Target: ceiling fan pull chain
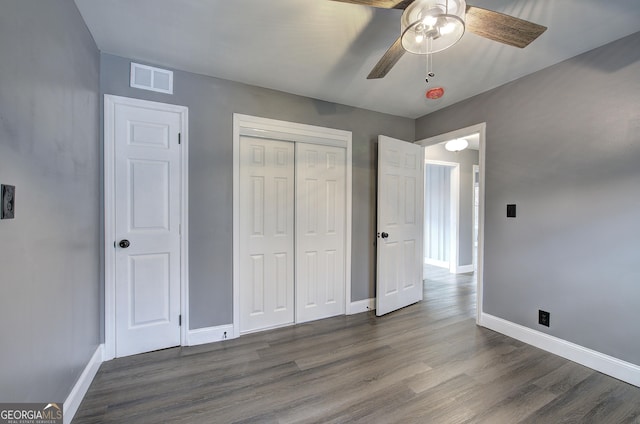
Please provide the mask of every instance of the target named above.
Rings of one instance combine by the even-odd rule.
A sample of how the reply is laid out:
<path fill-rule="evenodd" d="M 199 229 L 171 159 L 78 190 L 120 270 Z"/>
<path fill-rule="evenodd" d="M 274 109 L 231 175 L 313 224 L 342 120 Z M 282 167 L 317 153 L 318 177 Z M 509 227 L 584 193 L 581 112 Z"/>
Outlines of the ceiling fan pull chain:
<path fill-rule="evenodd" d="M 427 70 L 426 68 L 427 75 L 425 79 L 426 83 L 429 83 L 429 78 L 431 78 L 435 77 L 435 73 L 433 71 L 433 61 L 432 57 L 431 48 L 432 39 L 431 37 L 427 37 L 426 44 L 427 42 L 427 52 L 428 52 L 426 56 L 427 66 Z"/>

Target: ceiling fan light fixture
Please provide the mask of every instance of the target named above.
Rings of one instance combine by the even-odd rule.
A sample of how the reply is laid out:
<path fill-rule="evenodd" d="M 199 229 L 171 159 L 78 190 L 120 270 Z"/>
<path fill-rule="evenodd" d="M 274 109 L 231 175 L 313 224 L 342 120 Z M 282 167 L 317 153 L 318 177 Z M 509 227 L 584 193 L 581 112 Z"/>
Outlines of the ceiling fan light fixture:
<path fill-rule="evenodd" d="M 458 138 L 460 139 L 455 139 L 447 141 L 444 146 L 446 150 L 453 152 L 457 152 L 461 151 L 465 149 L 469 146 L 469 144 L 467 140 L 463 138 Z"/>
<path fill-rule="evenodd" d="M 438 18 L 443 12 L 441 8 L 436 8 L 427 12 L 427 14 L 422 20 L 423 24 L 427 26 L 431 26 L 432 27 L 437 24 Z"/>
<path fill-rule="evenodd" d="M 463 36 L 465 29 L 465 19 L 466 5 L 465 0 L 416 0 L 404 10 L 401 19 L 401 36 L 402 46 L 406 51 L 416 54 L 430 54 L 444 50 L 455 44 Z"/>
<path fill-rule="evenodd" d="M 451 33 L 456 30 L 456 26 L 454 23 L 450 22 L 448 22 L 448 23 L 441 27 L 440 30 L 440 34 L 442 35 L 446 35 Z"/>

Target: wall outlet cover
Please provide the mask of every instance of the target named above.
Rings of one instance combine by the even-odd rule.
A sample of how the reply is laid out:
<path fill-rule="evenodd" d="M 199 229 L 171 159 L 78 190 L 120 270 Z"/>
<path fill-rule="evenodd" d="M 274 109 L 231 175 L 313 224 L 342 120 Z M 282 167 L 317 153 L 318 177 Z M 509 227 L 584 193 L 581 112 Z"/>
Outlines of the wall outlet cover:
<path fill-rule="evenodd" d="M 539 311 L 539 324 L 545 326 L 549 327 L 550 325 L 550 313 L 546 311 L 540 310 Z"/>
<path fill-rule="evenodd" d="M 1 198 L 0 219 L 13 219 L 15 211 L 15 186 L 2 184 L 0 187 Z"/>

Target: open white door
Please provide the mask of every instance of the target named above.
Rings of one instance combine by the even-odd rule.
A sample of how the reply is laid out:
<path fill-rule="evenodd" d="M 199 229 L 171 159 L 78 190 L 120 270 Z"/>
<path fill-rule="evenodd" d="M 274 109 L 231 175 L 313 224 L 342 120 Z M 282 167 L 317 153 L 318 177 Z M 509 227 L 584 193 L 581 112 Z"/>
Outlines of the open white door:
<path fill-rule="evenodd" d="M 423 150 L 422 146 L 384 136 L 379 136 L 378 145 L 377 266 L 376 315 L 383 315 L 422 300 L 423 294 L 422 282 L 424 178 Z"/>

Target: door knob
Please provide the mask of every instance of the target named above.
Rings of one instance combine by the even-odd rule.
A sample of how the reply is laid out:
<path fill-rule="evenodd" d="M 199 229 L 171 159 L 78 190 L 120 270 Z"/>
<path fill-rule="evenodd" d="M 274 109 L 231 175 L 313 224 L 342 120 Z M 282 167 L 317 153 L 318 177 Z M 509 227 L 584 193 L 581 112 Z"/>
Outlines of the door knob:
<path fill-rule="evenodd" d="M 119 242 L 119 246 L 122 248 L 128 248 L 130 246 L 130 242 L 128 240 L 124 239 Z"/>
<path fill-rule="evenodd" d="M 381 235 L 382 238 L 384 239 L 389 237 L 389 234 L 386 232 L 382 232 Z"/>

